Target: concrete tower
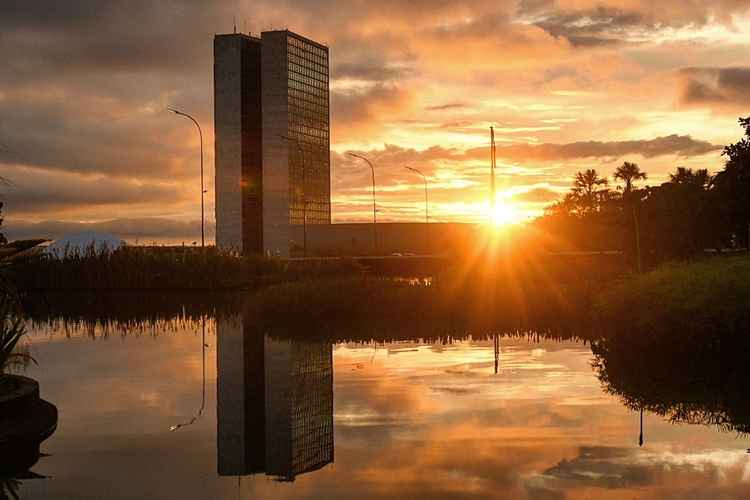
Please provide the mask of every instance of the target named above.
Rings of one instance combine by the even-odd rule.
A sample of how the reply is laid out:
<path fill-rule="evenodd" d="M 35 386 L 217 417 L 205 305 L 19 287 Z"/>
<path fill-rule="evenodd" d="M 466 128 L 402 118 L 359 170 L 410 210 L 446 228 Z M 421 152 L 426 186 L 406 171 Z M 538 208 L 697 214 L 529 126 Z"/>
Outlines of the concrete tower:
<path fill-rule="evenodd" d="M 260 38 L 239 34 L 217 35 L 214 41 L 214 63 L 217 245 L 221 248 L 238 250 L 244 254 L 263 254 L 273 256 L 289 256 L 293 248 L 302 248 L 303 225 L 330 224 L 330 122 L 329 99 L 329 56 L 327 47 L 288 31 L 263 32 Z"/>

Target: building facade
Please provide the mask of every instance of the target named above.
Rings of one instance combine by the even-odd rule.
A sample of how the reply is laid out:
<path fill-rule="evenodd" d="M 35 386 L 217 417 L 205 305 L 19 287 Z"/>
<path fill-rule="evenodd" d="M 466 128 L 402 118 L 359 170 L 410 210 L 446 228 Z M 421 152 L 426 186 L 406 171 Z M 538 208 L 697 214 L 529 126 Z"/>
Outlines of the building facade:
<path fill-rule="evenodd" d="M 330 186 L 330 138 L 329 53 L 327 47 L 286 30 L 263 32 L 259 38 L 240 34 L 216 35 L 214 42 L 214 62 L 217 246 L 250 254 L 289 256 L 290 252 L 303 246 L 295 227 L 331 223 Z"/>

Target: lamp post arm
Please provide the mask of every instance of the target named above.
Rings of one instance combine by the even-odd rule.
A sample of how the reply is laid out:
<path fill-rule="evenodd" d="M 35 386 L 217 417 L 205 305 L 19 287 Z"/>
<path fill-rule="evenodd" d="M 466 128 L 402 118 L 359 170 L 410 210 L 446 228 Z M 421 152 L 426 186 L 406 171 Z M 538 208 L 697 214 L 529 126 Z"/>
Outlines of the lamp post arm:
<path fill-rule="evenodd" d="M 371 169 L 372 179 L 372 190 L 373 212 L 373 243 L 375 252 L 377 255 L 377 231 L 376 202 L 375 179 L 375 173 L 373 164 L 365 157 L 361 155 L 351 152 L 349 152 L 348 155 L 362 160 L 366 162 Z"/>
<path fill-rule="evenodd" d="M 189 114 L 173 108 L 167 108 L 167 110 L 181 116 L 183 116 L 191 120 L 195 125 L 199 133 L 200 145 L 200 169 L 201 191 L 201 247 L 205 249 L 205 222 L 204 224 L 205 217 L 204 202 L 205 194 L 204 179 L 203 140 L 202 129 L 196 119 Z"/>
<path fill-rule="evenodd" d="M 426 223 L 429 223 L 429 213 L 428 190 L 428 184 L 426 175 L 418 169 L 408 166 L 405 167 L 405 168 L 420 175 L 423 178 L 425 195 L 425 219 Z"/>

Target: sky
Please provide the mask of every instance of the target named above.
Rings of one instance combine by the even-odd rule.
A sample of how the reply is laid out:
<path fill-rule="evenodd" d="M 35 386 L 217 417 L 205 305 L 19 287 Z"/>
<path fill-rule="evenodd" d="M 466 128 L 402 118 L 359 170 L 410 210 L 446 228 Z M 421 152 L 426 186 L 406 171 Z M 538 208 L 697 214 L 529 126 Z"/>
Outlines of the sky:
<path fill-rule="evenodd" d="M 648 184 L 659 185 L 676 166 L 720 170 L 722 146 L 741 138 L 737 121 L 750 103 L 750 1 L 740 0 L 614 0 L 342 1 L 237 0 L 211 3 L 195 0 L 88 0 L 52 1 L 4 0 L 0 22 L 0 174 L 12 183 L 0 187 L 5 231 L 10 237 L 53 237 L 81 229 L 111 231 L 133 242 L 194 242 L 200 237 L 199 140 L 191 122 L 165 111 L 169 105 L 193 114 L 203 125 L 206 151 L 208 225 L 213 236 L 213 124 L 212 35 L 233 31 L 254 32 L 287 28 L 329 45 L 331 58 L 332 208 L 333 222 L 369 221 L 371 207 L 369 170 L 346 155 L 349 150 L 366 155 L 376 166 L 379 221 L 421 220 L 424 213 L 423 180 L 404 166 L 423 170 L 429 182 L 432 221 L 482 221 L 489 205 L 489 126 L 495 126 L 498 149 L 498 201 L 520 222 L 536 216 L 568 189 L 574 172 L 590 167 L 609 177 L 622 161 L 637 162 L 649 175 Z"/>

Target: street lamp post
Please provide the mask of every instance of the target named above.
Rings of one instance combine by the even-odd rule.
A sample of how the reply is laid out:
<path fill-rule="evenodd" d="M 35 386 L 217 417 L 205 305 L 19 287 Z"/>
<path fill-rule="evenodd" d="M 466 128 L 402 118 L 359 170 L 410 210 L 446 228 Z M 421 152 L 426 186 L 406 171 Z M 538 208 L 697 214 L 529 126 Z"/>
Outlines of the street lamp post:
<path fill-rule="evenodd" d="M 429 224 L 428 198 L 428 185 L 426 177 L 421 171 L 415 168 L 407 166 L 405 168 L 416 173 L 422 177 L 424 182 L 425 202 L 425 220 L 426 224 Z"/>
<path fill-rule="evenodd" d="M 205 325 L 205 316 L 201 315 L 202 336 L 201 340 L 202 346 L 202 390 L 201 405 L 197 412 L 193 415 L 191 419 L 183 423 L 176 424 L 169 427 L 169 431 L 175 431 L 180 429 L 180 428 L 189 426 L 195 423 L 202 414 L 205 409 L 206 403 L 206 349 L 208 346 L 205 339 L 206 332 Z"/>
<path fill-rule="evenodd" d="M 405 166 L 405 168 L 411 171 L 416 173 L 422 177 L 424 182 L 425 202 L 425 244 L 428 248 L 429 252 L 429 225 L 428 192 L 428 186 L 427 179 L 424 173 L 417 169 L 409 166 Z"/>
<path fill-rule="evenodd" d="M 200 166 L 201 188 L 201 247 L 205 249 L 205 243 L 204 200 L 205 191 L 204 184 L 203 148 L 203 141 L 202 130 L 197 120 L 188 114 L 173 108 L 166 108 L 171 112 L 186 117 L 192 121 L 198 129 L 200 141 Z"/>
<path fill-rule="evenodd" d="M 376 204 L 375 185 L 375 181 L 374 166 L 368 159 L 361 155 L 352 152 L 348 152 L 349 156 L 365 161 L 371 169 L 372 177 L 372 194 L 373 216 L 373 242 L 375 254 L 377 255 L 378 248 L 377 241 L 376 216 Z"/>
<path fill-rule="evenodd" d="M 303 208 L 303 256 L 307 258 L 307 225 L 306 210 L 307 206 L 306 187 L 306 174 L 304 150 L 299 139 L 293 138 L 280 134 L 279 137 L 287 141 L 293 142 L 296 144 L 300 154 L 302 171 L 302 186 Z"/>

